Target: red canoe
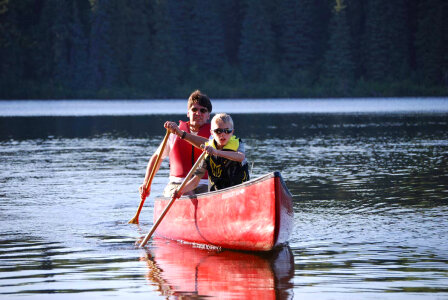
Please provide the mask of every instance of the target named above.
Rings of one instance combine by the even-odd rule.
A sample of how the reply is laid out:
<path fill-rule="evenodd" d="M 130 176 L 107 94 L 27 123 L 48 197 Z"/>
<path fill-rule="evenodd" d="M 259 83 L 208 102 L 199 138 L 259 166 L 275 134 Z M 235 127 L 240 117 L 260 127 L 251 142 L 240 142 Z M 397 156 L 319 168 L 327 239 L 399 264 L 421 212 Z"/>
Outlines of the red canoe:
<path fill-rule="evenodd" d="M 160 237 L 192 243 L 209 245 L 223 248 L 250 251 L 268 251 L 286 243 L 292 230 L 293 216 L 292 198 L 279 172 L 274 172 L 236 186 L 218 191 L 190 196 L 184 196 L 176 200 L 156 230 L 155 234 Z M 162 197 L 155 199 L 154 208 L 154 223 L 159 218 L 170 199 Z"/>

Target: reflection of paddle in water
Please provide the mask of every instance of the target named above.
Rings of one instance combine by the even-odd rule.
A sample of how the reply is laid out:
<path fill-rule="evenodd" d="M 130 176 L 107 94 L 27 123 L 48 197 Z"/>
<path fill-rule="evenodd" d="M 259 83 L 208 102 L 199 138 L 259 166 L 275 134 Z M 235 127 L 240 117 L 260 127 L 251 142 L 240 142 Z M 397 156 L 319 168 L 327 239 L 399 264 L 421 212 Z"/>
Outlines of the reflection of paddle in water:
<path fill-rule="evenodd" d="M 147 279 L 154 283 L 160 288 L 156 290 L 160 292 L 162 296 L 170 296 L 174 295 L 173 289 L 166 280 L 163 279 L 162 272 L 163 272 L 157 265 L 151 256 L 151 255 L 148 250 L 145 255 L 140 259 L 146 262 L 148 267 L 150 271 L 146 274 Z"/>
<path fill-rule="evenodd" d="M 294 261 L 289 247 L 284 247 L 272 252 L 260 254 L 232 251 L 214 251 L 195 248 L 190 245 L 180 244 L 176 242 L 159 239 L 155 239 L 153 248 L 147 251 L 144 258 L 149 268 L 147 278 L 158 286 L 162 296 L 193 296 L 210 296 L 219 298 L 244 299 L 285 299 L 292 298 L 292 280 L 294 273 Z"/>

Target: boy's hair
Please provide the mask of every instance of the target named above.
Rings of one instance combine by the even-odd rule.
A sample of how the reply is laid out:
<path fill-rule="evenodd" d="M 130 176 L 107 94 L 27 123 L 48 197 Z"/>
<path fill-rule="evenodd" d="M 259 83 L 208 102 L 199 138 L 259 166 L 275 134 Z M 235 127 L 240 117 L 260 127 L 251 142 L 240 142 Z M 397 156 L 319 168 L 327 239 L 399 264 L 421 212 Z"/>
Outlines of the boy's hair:
<path fill-rule="evenodd" d="M 207 108 L 208 112 L 211 113 L 212 111 L 212 105 L 209 97 L 205 94 L 201 93 L 201 91 L 200 90 L 196 90 L 189 96 L 188 103 L 188 110 L 189 110 L 191 106 L 195 103 Z"/>
<path fill-rule="evenodd" d="M 234 129 L 234 125 L 233 120 L 230 115 L 229 115 L 225 113 L 217 113 L 212 119 L 211 124 L 214 124 L 219 120 L 223 122 L 231 124 L 232 129 Z"/>

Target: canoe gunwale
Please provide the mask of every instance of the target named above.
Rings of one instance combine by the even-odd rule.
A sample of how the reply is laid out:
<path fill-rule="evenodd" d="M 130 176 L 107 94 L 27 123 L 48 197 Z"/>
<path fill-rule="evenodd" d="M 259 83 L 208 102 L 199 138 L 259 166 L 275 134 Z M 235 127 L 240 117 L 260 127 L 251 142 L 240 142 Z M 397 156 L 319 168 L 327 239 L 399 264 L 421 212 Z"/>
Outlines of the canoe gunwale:
<path fill-rule="evenodd" d="M 243 183 L 238 185 L 216 191 L 209 192 L 200 194 L 189 195 L 185 195 L 176 200 L 177 201 L 181 200 L 196 199 L 200 199 L 200 198 L 212 196 L 238 189 L 259 183 L 266 180 L 277 177 L 279 178 L 283 188 L 291 198 L 292 196 L 287 187 L 279 171 L 275 171 L 261 176 Z M 170 197 L 158 196 L 155 199 L 166 200 L 172 199 Z"/>

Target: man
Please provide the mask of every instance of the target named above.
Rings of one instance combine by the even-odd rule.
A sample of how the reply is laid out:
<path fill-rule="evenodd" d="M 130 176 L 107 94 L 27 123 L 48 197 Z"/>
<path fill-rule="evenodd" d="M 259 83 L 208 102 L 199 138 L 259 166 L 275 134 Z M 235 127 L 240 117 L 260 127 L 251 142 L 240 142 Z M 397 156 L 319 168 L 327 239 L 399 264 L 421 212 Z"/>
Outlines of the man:
<path fill-rule="evenodd" d="M 172 133 L 169 138 L 158 165 L 156 166 L 156 173 L 159 169 L 162 161 L 165 157 L 169 156 L 170 166 L 170 180 L 164 191 L 164 196 L 170 197 L 181 184 L 188 173 L 202 152 L 183 139 L 186 136 L 177 136 Z M 197 90 L 189 96 L 187 107 L 188 107 L 187 116 L 190 120 L 187 122 L 179 121 L 179 127 L 182 131 L 194 136 L 196 135 L 205 138 L 210 137 L 210 124 L 208 123 L 212 109 L 212 105 L 208 96 Z M 157 152 L 150 158 L 147 166 L 146 173 L 143 183 L 139 188 L 141 199 L 145 199 L 150 193 L 151 188 L 150 185 L 146 191 L 145 188 L 157 158 L 159 151 L 155 151 Z M 198 186 L 194 191 L 195 194 L 207 192 L 208 188 L 207 174 L 200 181 Z"/>

